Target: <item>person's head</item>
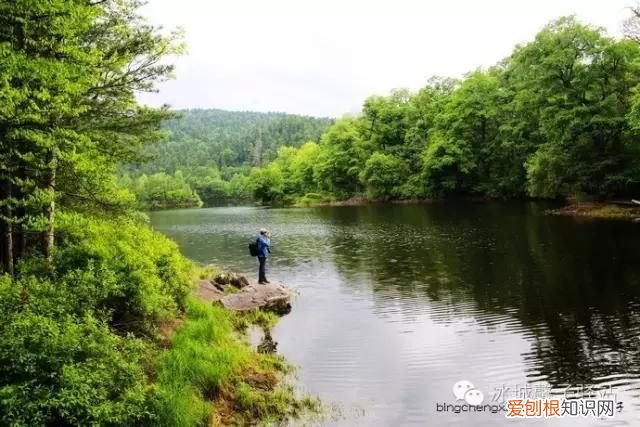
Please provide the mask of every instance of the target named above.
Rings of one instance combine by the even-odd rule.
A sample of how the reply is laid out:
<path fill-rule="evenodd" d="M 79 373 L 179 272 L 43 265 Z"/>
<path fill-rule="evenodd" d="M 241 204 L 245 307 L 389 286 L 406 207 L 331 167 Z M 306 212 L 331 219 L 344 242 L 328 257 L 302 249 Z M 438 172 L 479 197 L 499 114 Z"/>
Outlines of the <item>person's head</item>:
<path fill-rule="evenodd" d="M 269 235 L 269 231 L 265 228 L 261 228 L 260 231 L 260 235 L 264 236 L 268 236 Z"/>

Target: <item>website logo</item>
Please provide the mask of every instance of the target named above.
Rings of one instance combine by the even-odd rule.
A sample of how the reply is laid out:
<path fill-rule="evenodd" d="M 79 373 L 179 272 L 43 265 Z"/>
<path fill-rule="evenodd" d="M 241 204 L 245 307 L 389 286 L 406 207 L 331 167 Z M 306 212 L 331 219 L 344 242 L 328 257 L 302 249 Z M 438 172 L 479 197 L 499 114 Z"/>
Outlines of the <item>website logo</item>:
<path fill-rule="evenodd" d="M 463 400 L 470 405 L 481 405 L 484 400 L 484 396 L 483 392 L 475 388 L 473 384 L 469 381 L 466 380 L 462 380 L 455 383 L 452 390 L 456 400 Z"/>

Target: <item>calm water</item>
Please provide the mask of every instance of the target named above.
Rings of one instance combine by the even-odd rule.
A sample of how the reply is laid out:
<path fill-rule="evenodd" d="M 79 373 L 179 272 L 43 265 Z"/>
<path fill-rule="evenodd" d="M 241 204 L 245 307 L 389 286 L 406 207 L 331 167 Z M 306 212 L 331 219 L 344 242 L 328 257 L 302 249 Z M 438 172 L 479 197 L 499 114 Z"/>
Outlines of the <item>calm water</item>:
<path fill-rule="evenodd" d="M 292 313 L 282 319 L 274 334 L 282 354 L 301 367 L 300 380 L 304 389 L 341 408 L 342 417 L 321 424 L 342 426 L 585 425 L 589 426 L 640 425 L 640 224 L 622 222 L 578 220 L 544 215 L 545 206 L 533 204 L 505 204 L 441 203 L 429 205 L 413 205 L 290 209 L 222 208 L 157 212 L 152 215 L 153 226 L 178 241 L 187 256 L 204 263 L 219 263 L 247 273 L 256 270 L 256 260 L 248 255 L 247 242 L 259 227 L 268 226 L 274 233 L 269 279 L 283 281 L 299 291 Z M 580 386 L 590 386 L 597 392 L 613 392 L 624 407 L 613 419 L 575 418 L 524 420 L 505 419 L 504 413 L 457 414 L 437 412 L 436 403 L 455 403 L 452 387 L 459 380 L 467 380 L 484 393 L 486 403 L 494 404 L 503 389 L 507 398 L 526 386 L 533 397 L 556 396 L 581 394 Z"/>

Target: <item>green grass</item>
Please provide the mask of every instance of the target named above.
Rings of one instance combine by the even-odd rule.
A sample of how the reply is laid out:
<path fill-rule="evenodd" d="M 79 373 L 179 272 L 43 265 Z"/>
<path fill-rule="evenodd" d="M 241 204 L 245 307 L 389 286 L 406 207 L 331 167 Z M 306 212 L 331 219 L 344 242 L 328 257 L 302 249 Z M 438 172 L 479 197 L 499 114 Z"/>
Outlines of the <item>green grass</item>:
<path fill-rule="evenodd" d="M 159 385 L 158 409 L 164 425 L 177 427 L 198 425 L 211 415 L 211 405 L 207 402 L 213 399 L 226 381 L 230 381 L 243 365 L 251 361 L 251 350 L 233 337 L 234 325 L 228 313 L 221 307 L 212 306 L 191 298 L 187 304 L 187 320 L 182 328 L 173 337 L 171 348 L 161 355 L 157 363 L 157 381 Z"/>
<path fill-rule="evenodd" d="M 194 267 L 193 272 L 193 280 L 202 280 L 211 279 L 217 275 L 220 271 L 220 269 L 217 265 L 209 264 L 207 265 L 199 265 Z"/>
<path fill-rule="evenodd" d="M 274 314 L 257 311 L 246 313 L 237 313 L 190 298 L 187 303 L 186 322 L 173 336 L 171 347 L 159 356 L 156 363 L 156 411 L 160 420 L 159 425 L 177 427 L 193 427 L 210 423 L 214 420 L 225 425 L 254 425 L 258 423 L 279 422 L 299 415 L 303 411 L 316 412 L 320 409 L 318 401 L 309 397 L 298 398 L 291 386 L 280 383 L 280 379 L 292 369 L 280 356 L 273 354 L 258 354 L 238 336 L 238 331 L 246 329 L 249 324 L 257 324 L 263 327 L 272 327 L 278 319 Z"/>
<path fill-rule="evenodd" d="M 295 199 L 293 205 L 297 207 L 310 207 L 316 205 L 321 205 L 329 203 L 335 201 L 335 196 L 327 193 L 308 193 L 303 196 Z"/>
<path fill-rule="evenodd" d="M 620 207 L 612 205 L 607 205 L 600 208 L 592 210 L 588 215 L 593 217 L 600 218 L 633 218 L 638 216 L 638 212 L 631 209 L 627 209 Z"/>
<path fill-rule="evenodd" d="M 240 332 L 245 332 L 251 324 L 259 326 L 264 330 L 271 330 L 277 323 L 279 319 L 278 315 L 272 312 L 256 309 L 247 311 L 235 313 L 233 317 L 234 327 Z"/>

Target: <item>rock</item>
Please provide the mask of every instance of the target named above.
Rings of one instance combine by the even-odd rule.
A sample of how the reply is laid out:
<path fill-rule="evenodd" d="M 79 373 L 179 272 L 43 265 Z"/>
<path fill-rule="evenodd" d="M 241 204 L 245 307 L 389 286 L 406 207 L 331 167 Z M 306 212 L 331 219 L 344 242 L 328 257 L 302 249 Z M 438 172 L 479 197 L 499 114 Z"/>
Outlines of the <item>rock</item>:
<path fill-rule="evenodd" d="M 245 287 L 249 286 L 249 282 L 247 278 L 245 276 L 239 275 L 234 275 L 236 276 L 232 277 L 231 284 L 237 288 L 241 289 Z"/>
<path fill-rule="evenodd" d="M 220 285 L 231 285 L 237 288 L 241 288 L 249 286 L 249 282 L 246 277 L 237 274 L 229 271 L 225 271 L 220 273 L 219 273 L 214 277 L 213 281 Z"/>
<path fill-rule="evenodd" d="M 212 302 L 219 301 L 223 296 L 223 291 L 216 286 L 212 283 L 206 280 L 200 280 L 198 283 L 198 287 L 195 291 L 195 296 L 202 300 L 206 302 Z"/>
<path fill-rule="evenodd" d="M 240 292 L 222 297 L 220 301 L 225 308 L 238 311 L 245 311 L 255 309 L 262 309 L 274 312 L 281 315 L 288 314 L 291 310 L 291 294 L 283 285 L 271 283 L 263 285 L 255 283 L 251 283 L 240 291 Z"/>
<path fill-rule="evenodd" d="M 257 347 L 257 353 L 274 353 L 277 351 L 277 347 L 278 343 L 274 341 L 269 331 L 265 331 L 264 337 L 260 343 Z"/>

